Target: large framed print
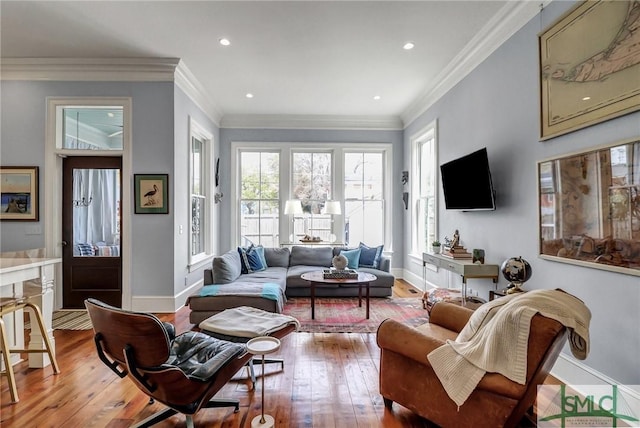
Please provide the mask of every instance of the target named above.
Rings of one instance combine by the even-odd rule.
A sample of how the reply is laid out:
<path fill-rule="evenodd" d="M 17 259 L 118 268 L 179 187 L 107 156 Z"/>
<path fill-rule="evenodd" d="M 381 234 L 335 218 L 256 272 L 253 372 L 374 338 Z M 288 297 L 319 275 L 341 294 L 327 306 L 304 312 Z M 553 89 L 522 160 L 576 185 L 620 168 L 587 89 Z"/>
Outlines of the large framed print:
<path fill-rule="evenodd" d="M 168 214 L 169 210 L 168 185 L 168 174 L 134 174 L 135 202 L 135 206 L 134 210 L 136 214 Z"/>
<path fill-rule="evenodd" d="M 571 10 L 545 31 L 539 35 L 539 46 L 541 81 L 540 109 L 541 119 L 540 139 L 545 140 L 629 113 L 640 109 L 640 0 L 610 1 L 584 1 Z"/>
<path fill-rule="evenodd" d="M 14 167 L 2 166 L 0 169 L 0 220 L 5 221 L 39 221 L 39 207 L 38 203 L 39 199 L 38 188 L 38 167 Z"/>

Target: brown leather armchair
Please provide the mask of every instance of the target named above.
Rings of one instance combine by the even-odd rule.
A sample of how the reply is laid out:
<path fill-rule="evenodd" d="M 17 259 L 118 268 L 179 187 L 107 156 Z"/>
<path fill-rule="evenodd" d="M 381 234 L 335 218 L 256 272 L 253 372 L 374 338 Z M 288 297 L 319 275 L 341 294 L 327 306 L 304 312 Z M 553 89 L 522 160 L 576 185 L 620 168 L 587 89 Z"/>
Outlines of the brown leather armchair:
<path fill-rule="evenodd" d="M 445 343 L 447 339 L 454 340 L 466 324 L 473 311 L 453 303 L 439 302 L 432 309 L 429 322 L 416 328 L 411 327 L 391 319 L 385 320 L 378 329 L 377 342 L 381 350 L 380 373 L 380 392 L 388 409 L 396 402 L 434 423 L 444 427 L 515 427 L 534 404 L 538 386 L 543 383 L 564 345 L 568 332 L 563 325 L 556 321 L 538 314 L 532 318 L 528 346 L 526 385 L 520 385 L 497 373 L 486 373 L 473 392 L 459 409 L 455 402 L 446 393 L 427 358 L 428 354 Z"/>

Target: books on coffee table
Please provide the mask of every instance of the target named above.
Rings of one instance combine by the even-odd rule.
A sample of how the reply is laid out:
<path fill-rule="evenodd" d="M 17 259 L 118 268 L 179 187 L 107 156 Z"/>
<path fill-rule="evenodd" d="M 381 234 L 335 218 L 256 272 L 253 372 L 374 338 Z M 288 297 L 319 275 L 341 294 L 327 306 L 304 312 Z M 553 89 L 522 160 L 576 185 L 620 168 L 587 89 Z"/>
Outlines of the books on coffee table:
<path fill-rule="evenodd" d="M 328 269 L 323 269 L 323 279 L 358 279 L 358 272 L 353 269 L 348 269 L 340 270 L 332 268 Z"/>

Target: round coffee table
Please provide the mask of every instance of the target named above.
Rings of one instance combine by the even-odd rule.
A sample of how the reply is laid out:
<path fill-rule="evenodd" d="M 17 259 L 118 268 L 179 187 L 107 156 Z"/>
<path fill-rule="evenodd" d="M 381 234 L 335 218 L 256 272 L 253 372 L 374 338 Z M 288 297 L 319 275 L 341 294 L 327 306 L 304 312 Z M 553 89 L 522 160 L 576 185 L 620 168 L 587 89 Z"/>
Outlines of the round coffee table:
<path fill-rule="evenodd" d="M 366 319 L 369 319 L 370 313 L 370 283 L 378 278 L 375 275 L 363 272 L 358 272 L 358 278 L 350 279 L 325 279 L 322 271 L 313 271 L 302 274 L 300 277 L 310 283 L 311 309 L 311 319 L 315 319 L 315 292 L 316 286 L 328 285 L 337 285 L 340 287 L 358 287 L 358 291 L 359 307 L 362 307 L 362 288 L 365 287 L 366 291 Z"/>

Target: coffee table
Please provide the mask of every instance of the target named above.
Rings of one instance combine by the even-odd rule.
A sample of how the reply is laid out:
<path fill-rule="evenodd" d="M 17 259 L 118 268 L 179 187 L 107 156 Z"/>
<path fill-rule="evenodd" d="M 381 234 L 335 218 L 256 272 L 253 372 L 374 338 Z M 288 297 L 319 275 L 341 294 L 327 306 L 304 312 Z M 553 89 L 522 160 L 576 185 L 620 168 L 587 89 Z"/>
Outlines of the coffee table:
<path fill-rule="evenodd" d="M 362 307 L 362 288 L 365 287 L 366 291 L 366 319 L 369 319 L 370 313 L 370 283 L 378 278 L 375 275 L 363 272 L 358 272 L 358 279 L 325 279 L 323 275 L 323 271 L 313 271 L 302 274 L 300 277 L 310 283 L 311 309 L 311 319 L 315 319 L 315 292 L 316 286 L 330 285 L 342 287 L 353 287 L 357 286 L 359 291 L 358 293 L 359 307 Z"/>

